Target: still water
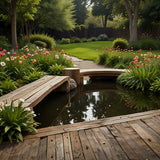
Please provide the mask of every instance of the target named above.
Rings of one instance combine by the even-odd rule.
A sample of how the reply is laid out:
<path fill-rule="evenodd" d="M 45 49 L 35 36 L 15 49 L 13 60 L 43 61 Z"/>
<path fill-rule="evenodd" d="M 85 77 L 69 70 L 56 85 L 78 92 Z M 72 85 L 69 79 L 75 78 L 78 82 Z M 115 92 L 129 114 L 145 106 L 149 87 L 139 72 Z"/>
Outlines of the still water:
<path fill-rule="evenodd" d="M 133 113 L 146 111 L 156 109 L 160 109 L 160 96 L 154 94 L 149 92 L 143 92 L 131 90 L 117 86 L 115 82 L 111 81 L 96 81 L 92 82 L 87 80 L 83 86 L 79 87 L 75 90 L 70 93 L 57 93 L 53 92 L 47 96 L 44 100 L 35 107 L 34 106 L 34 110 L 36 114 L 35 121 L 39 122 L 40 124 L 39 128 L 51 126 L 55 126 L 59 125 L 68 124 L 85 121 L 95 120 L 109 117 L 129 114 Z"/>

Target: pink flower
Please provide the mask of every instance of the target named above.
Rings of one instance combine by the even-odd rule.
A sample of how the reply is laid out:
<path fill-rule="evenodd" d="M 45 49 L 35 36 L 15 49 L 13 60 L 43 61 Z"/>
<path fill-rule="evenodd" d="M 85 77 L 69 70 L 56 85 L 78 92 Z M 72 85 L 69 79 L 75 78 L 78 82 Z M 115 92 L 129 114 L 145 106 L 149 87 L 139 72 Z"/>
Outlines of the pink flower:
<path fill-rule="evenodd" d="M 3 50 L 4 54 L 6 51 L 4 48 Z"/>
<path fill-rule="evenodd" d="M 23 61 L 19 61 L 20 65 L 22 62 Z"/>
<path fill-rule="evenodd" d="M 0 62 L 1 66 L 5 66 L 7 64 L 5 62 L 1 62 L 1 64 Z"/>
<path fill-rule="evenodd" d="M 27 53 L 29 50 L 27 47 L 26 49 Z"/>
<path fill-rule="evenodd" d="M 59 56 L 57 55 L 54 56 L 56 57 L 54 58 L 59 59 Z"/>
<path fill-rule="evenodd" d="M 13 51 L 12 55 L 16 55 L 15 51 L 14 53 Z"/>
<path fill-rule="evenodd" d="M 47 50 L 46 54 L 48 55 L 49 53 Z"/>
<path fill-rule="evenodd" d="M 28 57 L 31 57 L 32 56 L 29 52 L 28 55 Z"/>
<path fill-rule="evenodd" d="M 121 57 L 122 56 L 117 57 L 120 59 Z"/>

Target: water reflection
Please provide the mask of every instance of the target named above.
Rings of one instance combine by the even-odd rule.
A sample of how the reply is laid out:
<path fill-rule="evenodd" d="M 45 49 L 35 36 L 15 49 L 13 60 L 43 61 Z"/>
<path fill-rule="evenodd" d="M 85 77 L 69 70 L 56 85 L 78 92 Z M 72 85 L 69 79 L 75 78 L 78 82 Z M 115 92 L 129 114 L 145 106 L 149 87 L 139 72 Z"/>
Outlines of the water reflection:
<path fill-rule="evenodd" d="M 69 94 L 59 93 L 55 93 L 53 92 L 44 99 L 41 103 L 37 105 L 34 109 L 37 115 L 35 120 L 41 123 L 40 127 L 54 126 L 57 125 L 73 123 L 92 120 L 109 117 L 128 114 L 138 112 L 143 110 L 147 110 L 160 108 L 160 97 L 153 95 L 155 94 L 150 94 L 146 93 L 130 91 L 124 88 L 119 87 L 116 86 L 115 82 L 97 81 L 99 82 L 90 82 L 74 91 Z"/>

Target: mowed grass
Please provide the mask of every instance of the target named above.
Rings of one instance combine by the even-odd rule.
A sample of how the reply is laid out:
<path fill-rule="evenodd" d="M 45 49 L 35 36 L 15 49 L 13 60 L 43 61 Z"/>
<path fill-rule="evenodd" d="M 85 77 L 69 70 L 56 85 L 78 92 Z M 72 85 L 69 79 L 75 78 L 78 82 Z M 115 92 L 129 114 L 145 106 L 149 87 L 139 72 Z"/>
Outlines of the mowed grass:
<path fill-rule="evenodd" d="M 88 60 L 97 61 L 98 59 L 99 54 L 106 48 L 111 48 L 112 46 L 112 41 L 97 41 L 95 42 L 91 42 L 79 43 L 65 44 L 57 45 L 56 48 L 62 50 L 62 49 L 70 55 L 77 57 L 81 59 Z"/>
<path fill-rule="evenodd" d="M 73 57 L 77 57 L 84 60 L 91 60 L 97 62 L 100 54 L 104 52 L 105 48 L 112 48 L 112 41 L 97 41 L 95 42 L 90 42 L 80 43 L 64 44 L 60 44 L 56 46 L 56 48 L 62 50 L 62 49 L 70 55 L 75 56 Z M 141 52 L 142 54 L 146 54 L 148 52 L 152 52 L 152 55 L 160 55 L 160 50 L 156 50 L 152 51 L 148 50 L 149 51 L 143 50 Z M 134 51 L 135 53 L 138 51 Z"/>

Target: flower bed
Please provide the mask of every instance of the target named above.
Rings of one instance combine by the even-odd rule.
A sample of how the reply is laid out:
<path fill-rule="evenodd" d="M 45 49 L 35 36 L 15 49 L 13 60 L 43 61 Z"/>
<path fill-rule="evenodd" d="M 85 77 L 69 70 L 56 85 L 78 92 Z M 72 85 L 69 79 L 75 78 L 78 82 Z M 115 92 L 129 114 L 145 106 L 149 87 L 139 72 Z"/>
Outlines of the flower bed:
<path fill-rule="evenodd" d="M 7 93 L 11 91 L 24 84 L 29 83 L 33 81 L 38 79 L 47 74 L 56 74 L 61 75 L 63 68 L 68 67 L 73 67 L 73 65 L 71 61 L 71 57 L 65 55 L 68 55 L 63 50 L 59 50 L 55 49 L 54 51 L 50 51 L 50 50 L 45 48 L 45 46 L 42 48 L 37 47 L 36 45 L 30 44 L 28 45 L 27 45 L 21 49 L 19 49 L 17 45 L 16 50 L 17 51 L 11 50 L 13 51 L 8 52 L 4 49 L 0 48 L 0 81 L 1 79 L 0 88 L 0 95 L 6 94 Z"/>

